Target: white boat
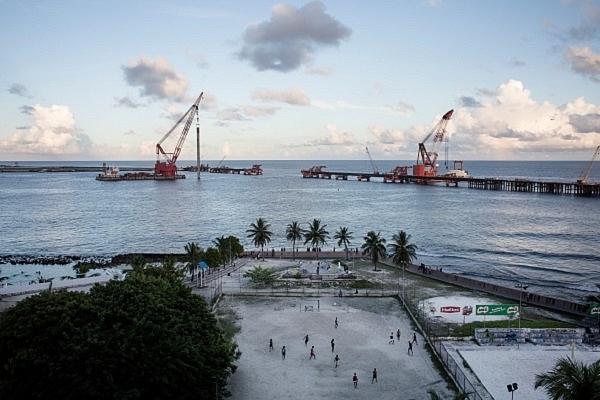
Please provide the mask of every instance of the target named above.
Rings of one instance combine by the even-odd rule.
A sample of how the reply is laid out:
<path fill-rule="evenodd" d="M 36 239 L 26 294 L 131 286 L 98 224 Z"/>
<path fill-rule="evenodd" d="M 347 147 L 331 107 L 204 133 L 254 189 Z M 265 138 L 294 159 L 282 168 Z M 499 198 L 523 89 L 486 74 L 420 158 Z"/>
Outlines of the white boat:
<path fill-rule="evenodd" d="M 452 169 L 443 174 L 438 176 L 444 177 L 461 178 L 469 178 L 473 177 L 467 171 L 459 169 Z"/>

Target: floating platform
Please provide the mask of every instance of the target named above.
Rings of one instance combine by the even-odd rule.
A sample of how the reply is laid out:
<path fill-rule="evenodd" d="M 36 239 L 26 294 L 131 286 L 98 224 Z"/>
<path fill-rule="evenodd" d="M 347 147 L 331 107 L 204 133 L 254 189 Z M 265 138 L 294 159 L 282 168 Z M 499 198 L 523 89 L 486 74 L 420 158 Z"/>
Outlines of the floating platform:
<path fill-rule="evenodd" d="M 101 174 L 97 175 L 95 179 L 101 181 L 129 181 L 152 180 L 171 180 L 184 179 L 187 177 L 184 175 L 179 175 L 179 174 L 172 176 L 155 175 L 151 173 L 140 172 L 138 173 L 128 173 L 115 175 L 105 174 Z"/>

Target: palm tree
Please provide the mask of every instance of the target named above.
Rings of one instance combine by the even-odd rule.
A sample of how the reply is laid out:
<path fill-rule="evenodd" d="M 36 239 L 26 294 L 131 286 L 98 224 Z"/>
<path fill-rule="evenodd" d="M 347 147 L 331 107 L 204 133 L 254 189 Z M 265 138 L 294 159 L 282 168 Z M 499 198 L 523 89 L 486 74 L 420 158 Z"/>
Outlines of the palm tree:
<path fill-rule="evenodd" d="M 296 241 L 301 239 L 303 236 L 304 231 L 301 227 L 299 223 L 296 221 L 292 221 L 291 223 L 287 225 L 286 230 L 286 238 L 288 241 L 292 241 L 293 245 L 293 258 L 295 261 L 295 245 Z"/>
<path fill-rule="evenodd" d="M 549 372 L 541 374 L 536 374 L 536 378 L 534 388 L 543 387 L 549 397 L 553 400 L 600 400 L 600 360 L 590 364 L 578 363 L 569 357 L 562 357 L 557 362 L 554 368 Z"/>
<path fill-rule="evenodd" d="M 370 230 L 364 238 L 364 242 L 365 241 L 361 247 L 362 251 L 362 255 L 369 255 L 374 265 L 374 270 L 377 271 L 377 262 L 382 258 L 386 258 L 386 239 L 380 237 L 380 233 L 376 233 Z"/>
<path fill-rule="evenodd" d="M 353 239 L 353 235 L 352 237 L 353 232 L 349 232 L 347 227 L 340 227 L 340 229 L 335 233 L 334 238 L 334 239 L 338 239 L 337 245 L 340 246 L 343 244 L 346 252 L 346 260 L 348 260 L 348 247 L 351 243 L 351 239 Z"/>
<path fill-rule="evenodd" d="M 246 237 L 252 238 L 252 243 L 257 247 L 261 246 L 261 256 L 263 255 L 264 245 L 270 243 L 272 234 L 273 233 L 269 230 L 270 226 L 262 217 L 258 218 L 256 222 L 251 224 L 251 228 L 245 231 L 250 234 Z"/>
<path fill-rule="evenodd" d="M 402 267 L 402 279 L 404 283 L 404 274 L 405 268 L 417 258 L 416 253 L 418 247 L 414 244 L 409 243 L 412 236 L 401 230 L 391 238 L 394 240 L 389 245 L 393 253 L 393 258 L 392 260 L 395 265 Z"/>
<path fill-rule="evenodd" d="M 216 248 L 220 254 L 224 261 L 224 263 L 229 260 L 229 255 L 231 246 L 230 245 L 230 239 L 223 236 L 219 237 L 218 237 L 214 239 L 212 243 Z"/>
<path fill-rule="evenodd" d="M 189 242 L 185 245 L 186 256 L 187 262 L 185 266 L 185 271 L 192 273 L 191 280 L 193 283 L 195 273 L 198 268 L 198 263 L 200 262 L 202 249 L 195 243 Z"/>
<path fill-rule="evenodd" d="M 318 260 L 319 247 L 326 242 L 329 236 L 329 232 L 325 229 L 326 225 L 321 226 L 321 219 L 314 219 L 312 223 L 309 225 L 308 229 L 304 231 L 304 237 L 305 239 L 304 244 L 308 243 L 310 242 L 312 246 L 316 248 L 316 257 Z"/>

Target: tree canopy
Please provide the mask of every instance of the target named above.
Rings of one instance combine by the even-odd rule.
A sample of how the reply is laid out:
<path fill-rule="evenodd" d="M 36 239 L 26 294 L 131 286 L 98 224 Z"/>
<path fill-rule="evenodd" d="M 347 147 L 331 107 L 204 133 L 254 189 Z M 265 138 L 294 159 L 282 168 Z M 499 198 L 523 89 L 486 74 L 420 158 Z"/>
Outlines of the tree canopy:
<path fill-rule="evenodd" d="M 600 360 L 590 364 L 579 363 L 569 357 L 561 357 L 551 371 L 541 374 L 536 374 L 535 389 L 543 388 L 551 400 L 600 400 Z"/>
<path fill-rule="evenodd" d="M 227 394 L 224 386 L 227 379 L 236 369 L 234 363 L 240 355 L 236 343 L 226 338 L 203 298 L 193 294 L 181 281 L 180 274 L 172 268 L 148 266 L 135 269 L 122 281 L 113 280 L 104 285 L 96 285 L 88 292 L 47 291 L 23 300 L 0 315 L 0 399 L 42 398 L 87 399 L 212 399 Z"/>

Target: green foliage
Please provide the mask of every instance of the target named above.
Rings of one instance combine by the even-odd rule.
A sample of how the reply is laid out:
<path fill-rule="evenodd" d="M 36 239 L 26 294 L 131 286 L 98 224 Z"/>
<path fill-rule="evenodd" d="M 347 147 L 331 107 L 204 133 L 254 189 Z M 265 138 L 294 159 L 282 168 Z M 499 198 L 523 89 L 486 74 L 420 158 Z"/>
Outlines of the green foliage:
<path fill-rule="evenodd" d="M 373 282 L 363 279 L 358 279 L 354 281 L 353 281 L 351 285 L 350 286 L 351 288 L 362 289 L 366 289 L 375 288 L 376 286 Z"/>
<path fill-rule="evenodd" d="M 261 254 L 264 250 L 264 245 L 268 244 L 271 240 L 272 232 L 269 230 L 270 226 L 263 218 L 258 218 L 256 222 L 251 224 L 251 228 L 247 230 L 248 235 L 247 237 L 252 239 L 252 243 L 257 247 L 261 247 Z"/>
<path fill-rule="evenodd" d="M 295 260 L 296 245 L 296 241 L 300 240 L 304 234 L 304 230 L 297 221 L 293 221 L 287 225 L 286 230 L 286 239 L 292 242 L 293 258 Z"/>
<path fill-rule="evenodd" d="M 313 219 L 313 222 L 309 226 L 304 232 L 304 244 L 311 243 L 312 247 L 317 249 L 316 254 L 316 258 L 318 259 L 319 250 L 320 246 L 326 243 L 329 236 L 329 232 L 325 229 L 327 225 L 321 225 L 321 219 Z"/>
<path fill-rule="evenodd" d="M 220 266 L 224 261 L 224 259 L 219 251 L 215 248 L 209 247 L 200 255 L 200 261 L 204 261 L 208 266 L 212 268 L 216 268 Z"/>
<path fill-rule="evenodd" d="M 557 362 L 555 366 L 551 371 L 541 374 L 536 374 L 535 389 L 542 387 L 551 399 L 556 400 L 600 400 L 600 360 L 590 364 L 578 363 L 569 357 L 562 357 Z"/>
<path fill-rule="evenodd" d="M 353 238 L 352 234 L 347 227 L 340 227 L 340 229 L 335 233 L 334 238 L 338 240 L 337 242 L 338 246 L 344 246 L 346 253 L 346 259 L 348 259 L 348 245 L 350 245 Z"/>
<path fill-rule="evenodd" d="M 89 293 L 61 291 L 45 292 L 23 300 L 0 315 L 0 399 L 42 398 L 89 399 L 215 399 L 215 382 L 220 398 L 228 393 L 223 384 L 236 367 L 234 363 L 240 355 L 234 342 L 226 339 L 203 298 L 194 294 L 184 285 L 173 268 L 152 266 L 132 271 L 124 281 L 113 280 L 104 285 L 95 285 Z"/>
<path fill-rule="evenodd" d="M 396 234 L 392 238 L 393 242 L 389 244 L 389 246 L 393 253 L 393 263 L 404 268 L 417 259 L 416 251 L 418 250 L 418 246 L 414 244 L 410 243 L 411 235 L 407 234 L 406 232 L 401 230 Z"/>
<path fill-rule="evenodd" d="M 74 270 L 77 277 L 80 278 L 84 277 L 86 273 L 87 273 L 92 269 L 92 265 L 89 263 L 87 263 L 79 261 L 73 266 L 73 270 Z"/>
<path fill-rule="evenodd" d="M 243 253 L 244 249 L 240 243 L 238 238 L 230 235 L 229 237 L 222 236 L 214 239 L 213 243 L 224 261 L 231 261 L 230 258 L 232 259 L 242 253 Z"/>
<path fill-rule="evenodd" d="M 275 281 L 278 277 L 279 273 L 271 268 L 265 268 L 257 266 L 252 269 L 244 273 L 243 277 L 250 278 L 251 282 L 256 283 L 271 283 Z"/>
<path fill-rule="evenodd" d="M 375 231 L 369 231 L 364 238 L 364 242 L 361 247 L 362 251 L 362 255 L 369 255 L 374 266 L 374 270 L 377 271 L 377 264 L 380 259 L 386 258 L 386 239 L 380 237 L 380 233 L 375 233 Z"/>

